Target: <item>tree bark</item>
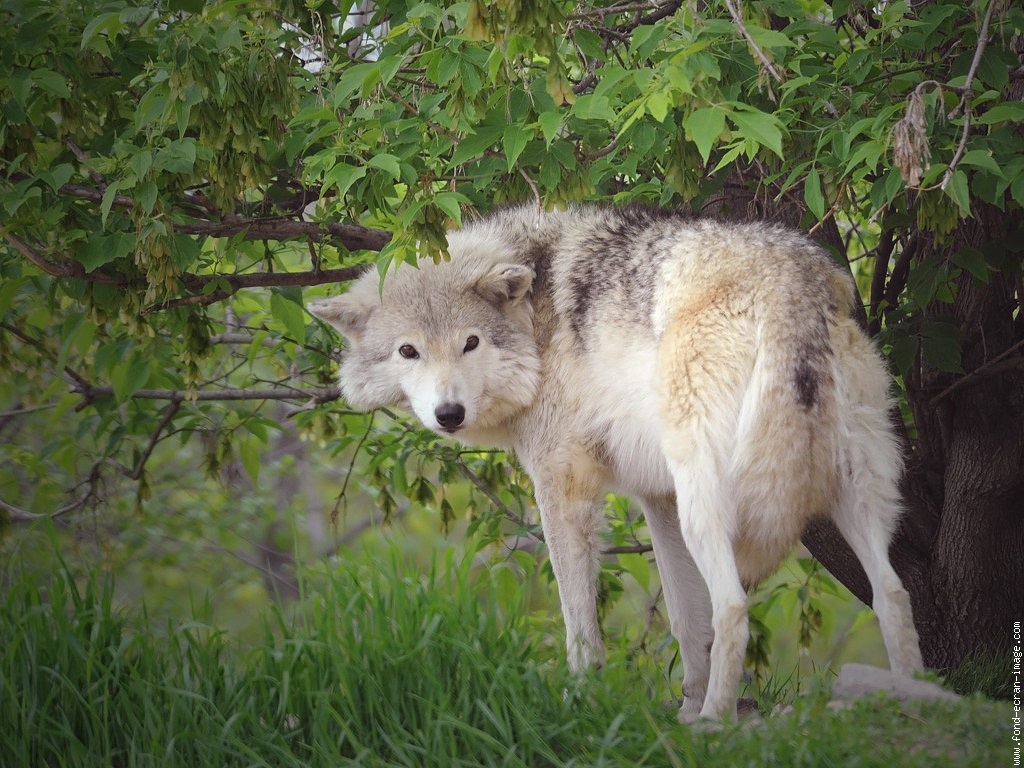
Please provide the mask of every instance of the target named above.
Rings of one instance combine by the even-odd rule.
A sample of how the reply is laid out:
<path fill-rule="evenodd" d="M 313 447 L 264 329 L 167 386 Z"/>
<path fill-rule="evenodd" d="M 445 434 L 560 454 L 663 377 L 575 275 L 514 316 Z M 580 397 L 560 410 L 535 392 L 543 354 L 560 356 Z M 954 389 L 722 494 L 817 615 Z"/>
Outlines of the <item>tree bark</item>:
<path fill-rule="evenodd" d="M 926 666 L 939 669 L 955 667 L 974 656 L 997 657 L 1010 653 L 1012 621 L 1024 618 L 1024 339 L 1019 280 L 1012 265 L 982 282 L 964 271 L 958 278 L 955 302 L 930 306 L 928 315 L 953 321 L 963 330 L 962 360 L 965 373 L 953 375 L 930 367 L 925 359 L 907 381 L 908 398 L 914 417 L 914 439 L 908 445 L 908 461 L 903 487 L 906 512 L 889 553 L 910 594 Z M 1021 223 L 993 209 L 983 209 L 965 223 L 949 245 L 924 249 L 921 258 L 937 255 L 948 260 L 958 249 L 970 246 L 994 253 L 1003 247 L 1004 264 L 1012 264 L 1011 243 L 1020 237 Z M 859 598 L 870 604 L 870 587 L 858 563 L 834 527 L 826 521 L 814 521 L 802 537 L 812 554 Z"/>

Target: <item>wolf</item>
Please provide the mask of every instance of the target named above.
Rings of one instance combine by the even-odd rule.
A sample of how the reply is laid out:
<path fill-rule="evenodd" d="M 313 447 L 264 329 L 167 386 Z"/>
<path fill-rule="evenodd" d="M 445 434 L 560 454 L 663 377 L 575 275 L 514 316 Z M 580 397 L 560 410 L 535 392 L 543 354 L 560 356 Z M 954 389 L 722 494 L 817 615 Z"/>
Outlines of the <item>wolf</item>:
<path fill-rule="evenodd" d="M 890 381 L 882 360 L 854 318 L 855 287 L 850 275 L 804 235 L 767 223 L 727 223 L 655 208 L 584 206 L 549 213 L 527 206 L 506 208 L 448 235 L 450 260 L 399 268 L 381 282 L 375 272 L 361 277 L 344 293 L 309 304 L 310 313 L 335 327 L 349 342 L 338 372 L 343 396 L 358 408 L 393 406 L 409 410 L 429 429 L 469 445 L 511 448 L 531 477 L 564 617 L 568 663 L 573 671 L 602 663 L 605 655 L 597 613 L 596 581 L 603 496 L 613 490 L 638 500 L 649 528 L 672 633 L 679 643 L 684 669 L 680 720 L 733 718 L 748 636 L 747 591 L 777 567 L 813 517 L 826 514 L 833 520 L 864 567 L 892 669 L 905 675 L 923 670 L 910 600 L 887 555 L 899 511 L 900 451 L 888 418 Z"/>

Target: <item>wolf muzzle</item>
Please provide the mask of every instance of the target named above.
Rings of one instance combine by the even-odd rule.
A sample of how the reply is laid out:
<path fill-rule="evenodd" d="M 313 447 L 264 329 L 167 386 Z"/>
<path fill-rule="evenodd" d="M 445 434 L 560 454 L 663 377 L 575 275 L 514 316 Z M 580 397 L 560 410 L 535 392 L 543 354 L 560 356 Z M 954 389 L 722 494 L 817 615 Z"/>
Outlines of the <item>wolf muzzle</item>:
<path fill-rule="evenodd" d="M 448 432 L 453 433 L 459 429 L 463 424 L 466 413 L 465 408 L 461 403 L 447 402 L 437 406 L 434 413 L 436 419 L 440 427 Z"/>

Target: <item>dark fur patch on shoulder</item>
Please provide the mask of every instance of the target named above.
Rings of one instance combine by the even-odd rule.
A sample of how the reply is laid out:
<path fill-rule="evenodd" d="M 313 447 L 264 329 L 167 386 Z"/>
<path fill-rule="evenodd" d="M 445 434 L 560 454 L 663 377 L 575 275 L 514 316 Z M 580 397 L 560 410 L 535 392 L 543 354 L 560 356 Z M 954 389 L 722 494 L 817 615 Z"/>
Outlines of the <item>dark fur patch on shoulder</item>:
<path fill-rule="evenodd" d="M 587 324 L 587 316 L 599 296 L 612 290 L 620 290 L 624 296 L 623 306 L 632 308 L 634 316 L 628 319 L 641 322 L 650 309 L 650 295 L 662 260 L 666 254 L 666 230 L 689 222 L 692 217 L 680 210 L 633 205 L 620 208 L 595 207 L 604 216 L 602 226 L 596 228 L 581 244 L 579 251 L 574 254 L 576 268 L 571 279 L 569 317 L 575 335 L 586 343 L 584 330 Z"/>

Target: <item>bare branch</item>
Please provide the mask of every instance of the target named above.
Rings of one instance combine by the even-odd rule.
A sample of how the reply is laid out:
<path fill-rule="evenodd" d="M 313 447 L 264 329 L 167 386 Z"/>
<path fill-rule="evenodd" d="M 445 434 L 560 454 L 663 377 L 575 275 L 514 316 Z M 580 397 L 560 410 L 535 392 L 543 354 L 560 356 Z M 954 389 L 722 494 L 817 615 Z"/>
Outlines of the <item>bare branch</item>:
<path fill-rule="evenodd" d="M 964 386 L 994 375 L 998 375 L 1008 370 L 1014 370 L 1024 366 L 1024 358 L 1008 359 L 1011 355 L 1024 347 L 1024 340 L 1021 340 L 990 360 L 955 381 L 930 400 L 932 407 L 956 390 Z"/>
<path fill-rule="evenodd" d="M 781 83 L 784 79 L 782 75 L 775 66 L 771 59 L 765 54 L 755 41 L 749 31 L 746 27 L 741 13 L 737 5 L 738 0 L 724 0 L 724 3 L 729 12 L 741 35 L 745 38 L 766 71 L 777 82 Z"/>
<path fill-rule="evenodd" d="M 180 403 L 188 401 L 206 402 L 211 401 L 287 400 L 308 401 L 318 405 L 340 399 L 340 391 L 337 387 L 297 388 L 278 387 L 262 389 L 251 388 L 189 391 L 165 389 L 141 389 L 131 395 L 132 399 L 165 400 Z M 87 402 L 93 398 L 114 396 L 113 386 L 94 386 L 86 384 L 73 386 L 72 391 L 85 397 Z"/>
<path fill-rule="evenodd" d="M 124 285 L 127 281 L 123 278 L 117 278 L 99 272 L 87 273 L 82 265 L 77 262 L 71 262 L 60 264 L 48 260 L 25 242 L 10 232 L 5 232 L 5 238 L 13 247 L 45 273 L 58 278 L 66 278 L 71 277 L 108 285 Z"/>
<path fill-rule="evenodd" d="M 90 496 L 91 490 L 80 498 L 65 505 L 52 512 L 44 514 L 34 513 L 28 511 L 20 508 L 0 499 L 0 508 L 8 513 L 12 522 L 30 522 L 34 521 L 54 518 L 75 510 L 83 506 Z"/>
<path fill-rule="evenodd" d="M 881 329 L 881 321 L 879 315 L 881 305 L 885 295 L 885 283 L 891 258 L 895 245 L 895 234 L 892 228 L 883 231 L 878 245 L 875 252 L 875 263 L 870 292 L 869 329 L 869 334 L 873 336 L 877 335 Z"/>
<path fill-rule="evenodd" d="M 505 517 L 514 523 L 531 537 L 540 542 L 544 542 L 543 532 L 538 526 L 530 524 L 501 500 L 493 490 L 474 472 L 461 460 L 457 460 L 456 467 L 463 476 L 492 502 Z M 630 545 L 610 547 L 601 550 L 601 554 L 606 555 L 631 554 L 641 554 L 653 551 L 652 545 L 648 544 Z"/>
<path fill-rule="evenodd" d="M 543 535 L 536 526 L 530 524 L 501 500 L 493 490 L 464 462 L 460 458 L 456 463 L 456 467 L 462 475 L 502 512 L 505 517 L 510 520 L 532 537 L 540 541 L 544 540 Z"/>
<path fill-rule="evenodd" d="M 221 222 L 199 220 L 174 224 L 174 230 L 179 233 L 221 237 L 232 237 L 244 233 L 245 239 L 254 240 L 284 240 L 308 238 L 318 241 L 330 238 L 336 239 L 349 250 L 364 250 L 379 251 L 391 241 L 392 235 L 390 231 L 373 229 L 351 224 L 324 222 L 310 222 L 279 218 L 263 219 L 234 217 Z"/>
<path fill-rule="evenodd" d="M 335 239 L 349 250 L 365 250 L 380 251 L 392 238 L 392 232 L 343 223 L 298 221 L 286 218 L 255 218 L 231 216 L 221 221 L 196 220 L 173 223 L 175 232 L 216 237 L 232 237 L 243 233 L 247 240 L 285 240 L 301 238 L 311 238 L 318 241 L 329 238 Z M 104 190 L 79 184 L 65 184 L 59 190 L 59 194 L 99 203 L 104 199 Z M 128 195 L 114 195 L 113 206 L 130 209 L 136 202 Z"/>
<path fill-rule="evenodd" d="M 168 406 L 156 429 L 154 431 L 149 442 L 139 458 L 138 462 L 133 470 L 129 475 L 130 479 L 135 480 L 139 480 L 142 476 L 145 465 L 159 441 L 163 432 L 181 407 L 181 400 L 172 400 Z"/>
<path fill-rule="evenodd" d="M 366 264 L 335 269 L 323 270 L 319 269 L 301 272 L 272 272 L 202 275 L 184 273 L 178 277 L 187 289 L 199 294 L 170 300 L 146 309 L 145 313 L 189 305 L 204 305 L 220 301 L 242 289 L 289 286 L 310 286 L 349 281 L 359 277 L 367 268 Z M 87 272 L 80 263 L 73 261 L 58 263 L 47 259 L 13 233 L 7 232 L 3 236 L 14 248 L 44 272 L 54 277 L 79 279 L 100 284 L 126 286 L 131 284 L 127 278 L 97 271 Z M 228 288 L 207 293 L 203 290 L 212 283 L 222 284 Z M 282 222 L 287 225 L 298 224 L 303 222 Z M 279 230 L 277 234 L 284 236 L 285 230 Z"/>
<path fill-rule="evenodd" d="M 978 42 L 970 68 L 961 91 L 961 104 L 963 108 L 964 122 L 961 138 L 957 148 L 943 176 L 940 188 L 945 190 L 950 182 L 958 164 L 964 155 L 970 134 L 971 120 L 973 112 L 971 101 L 973 94 L 972 85 L 983 54 L 986 47 L 990 22 L 997 0 L 989 0 L 989 4 L 978 35 Z"/>

